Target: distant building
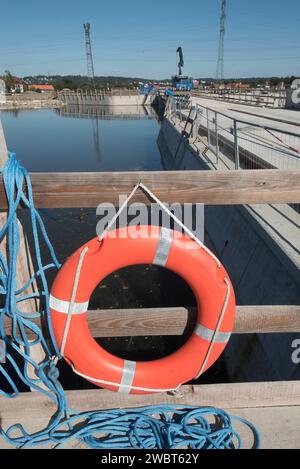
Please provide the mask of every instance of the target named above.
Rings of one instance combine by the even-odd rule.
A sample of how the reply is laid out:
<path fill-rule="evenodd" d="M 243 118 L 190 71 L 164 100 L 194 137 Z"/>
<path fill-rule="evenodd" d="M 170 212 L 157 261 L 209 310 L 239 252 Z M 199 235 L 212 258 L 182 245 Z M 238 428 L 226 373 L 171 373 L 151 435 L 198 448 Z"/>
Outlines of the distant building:
<path fill-rule="evenodd" d="M 220 83 L 214 82 L 216 83 L 212 83 L 211 86 L 213 89 L 218 90 L 224 90 L 226 87 L 224 83 Z"/>
<path fill-rule="evenodd" d="M 25 90 L 23 81 L 19 78 L 17 77 L 13 77 L 14 83 L 14 84 L 11 88 L 11 92 L 14 93 L 23 93 L 24 91 Z"/>
<path fill-rule="evenodd" d="M 28 89 L 33 91 L 40 90 L 42 92 L 53 92 L 55 90 L 53 85 L 45 84 L 30 84 L 32 85 L 28 85 Z"/>
<path fill-rule="evenodd" d="M 6 86 L 7 90 L 7 92 L 12 93 L 23 93 L 25 89 L 25 86 L 23 82 L 20 78 L 16 77 L 10 75 L 10 78 L 11 82 L 9 86 L 8 85 Z M 7 77 L 3 77 L 0 77 L 0 79 L 5 81 Z"/>
<path fill-rule="evenodd" d="M 226 84 L 226 88 L 235 89 L 250 89 L 251 87 L 252 86 L 248 83 L 241 83 L 234 82 Z"/>

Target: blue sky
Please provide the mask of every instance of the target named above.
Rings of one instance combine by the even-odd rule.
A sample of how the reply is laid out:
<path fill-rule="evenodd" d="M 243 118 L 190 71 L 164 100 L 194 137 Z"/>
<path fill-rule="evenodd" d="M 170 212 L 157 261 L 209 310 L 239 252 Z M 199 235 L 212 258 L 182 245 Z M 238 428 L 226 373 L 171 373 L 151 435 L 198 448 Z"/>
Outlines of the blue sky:
<path fill-rule="evenodd" d="M 123 0 L 87 0 L 80 2 L 65 0 L 45 2 L 33 0 L 21 1 L 17 0 L 12 3 L 6 2 L 1 4 L 0 31 L 0 75 L 8 68 L 14 75 L 22 76 L 32 74 L 86 74 L 83 22 L 90 21 L 95 75 L 119 75 L 161 79 L 171 76 L 176 70 L 176 47 L 182 45 L 186 64 L 184 71 L 194 77 L 215 77 L 221 0 L 176 0 L 172 1 L 156 0 Z M 225 77 L 300 75 L 300 0 L 228 0 L 225 45 Z"/>

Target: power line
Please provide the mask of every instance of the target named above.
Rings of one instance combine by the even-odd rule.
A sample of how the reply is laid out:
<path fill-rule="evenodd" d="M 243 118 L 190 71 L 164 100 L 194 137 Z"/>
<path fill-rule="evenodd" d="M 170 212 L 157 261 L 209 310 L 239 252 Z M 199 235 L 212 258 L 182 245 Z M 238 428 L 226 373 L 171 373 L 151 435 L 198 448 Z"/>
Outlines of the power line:
<path fill-rule="evenodd" d="M 234 63 L 245 62 L 267 61 L 272 60 L 277 61 L 292 60 L 299 61 L 300 57 L 283 56 L 269 57 L 250 58 L 245 56 L 238 58 L 227 58 L 226 61 Z M 66 59 L 56 60 L 38 61 L 34 62 L 14 63 L 0 63 L 0 67 L 8 67 L 33 65 L 46 64 L 56 64 L 68 62 L 81 62 L 84 60 L 81 58 L 75 58 L 71 59 L 67 58 Z M 99 57 L 94 58 L 99 61 L 106 60 L 113 63 L 123 61 L 127 62 L 133 58 L 124 56 L 111 58 L 111 56 L 107 57 Z M 134 59 L 133 62 L 141 63 L 145 63 L 149 62 L 153 63 L 160 62 L 164 63 L 166 62 L 173 63 L 173 60 L 167 58 L 163 59 L 146 58 L 144 59 Z M 189 62 L 194 63 L 212 63 L 216 61 L 213 59 L 190 59 Z"/>

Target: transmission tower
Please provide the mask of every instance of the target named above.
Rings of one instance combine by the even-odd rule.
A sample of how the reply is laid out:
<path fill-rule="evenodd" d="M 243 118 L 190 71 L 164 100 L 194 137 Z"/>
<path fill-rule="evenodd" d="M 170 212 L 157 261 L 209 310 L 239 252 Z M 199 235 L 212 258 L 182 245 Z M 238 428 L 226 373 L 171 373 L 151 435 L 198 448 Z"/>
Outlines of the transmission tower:
<path fill-rule="evenodd" d="M 220 27 L 219 40 L 218 59 L 217 64 L 216 79 L 221 82 L 224 78 L 224 42 L 225 32 L 226 10 L 226 0 L 222 0 L 221 13 Z"/>
<path fill-rule="evenodd" d="M 87 62 L 87 75 L 92 84 L 94 85 L 94 69 L 92 52 L 90 36 L 90 23 L 84 23 L 83 25 L 85 33 L 86 56 Z"/>

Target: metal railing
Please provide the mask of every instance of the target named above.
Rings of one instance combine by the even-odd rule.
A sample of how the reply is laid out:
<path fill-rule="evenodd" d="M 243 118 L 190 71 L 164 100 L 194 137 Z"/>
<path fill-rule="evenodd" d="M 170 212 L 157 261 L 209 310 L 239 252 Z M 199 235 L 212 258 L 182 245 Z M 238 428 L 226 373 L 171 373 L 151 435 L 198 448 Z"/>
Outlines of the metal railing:
<path fill-rule="evenodd" d="M 257 89 L 251 90 L 240 89 L 235 89 L 213 90 L 206 90 L 200 89 L 191 93 L 195 96 L 198 96 L 202 98 L 210 98 L 237 103 L 275 108 L 283 108 L 286 106 L 287 98 L 287 90 L 285 89 L 255 90 Z"/>
<path fill-rule="evenodd" d="M 196 110 L 198 115 L 205 114 L 205 125 L 200 122 L 203 131 L 206 129 L 209 147 L 218 155 L 223 151 L 225 156 L 234 162 L 235 169 L 300 169 L 300 134 L 273 127 L 268 125 L 256 123 L 252 121 L 242 119 L 238 119 L 216 110 L 197 105 Z"/>
<path fill-rule="evenodd" d="M 300 170 L 300 134 L 281 129 L 268 125 L 253 122 L 249 120 L 236 118 L 225 113 L 197 104 L 183 102 L 177 99 L 169 98 L 166 107 L 166 116 L 180 125 L 182 129 L 186 129 L 185 136 L 189 138 L 190 143 L 198 143 L 203 145 L 206 161 L 213 170 L 244 170 L 263 169 Z M 274 210 L 280 211 L 283 215 L 299 227 L 300 204 L 274 206 Z"/>
<path fill-rule="evenodd" d="M 295 133 L 268 125 L 234 117 L 224 113 L 199 104 L 185 103 L 170 97 L 167 111 L 170 116 L 176 114 L 180 121 L 186 121 L 190 113 L 193 122 L 190 134 L 195 138 L 205 138 L 207 147 L 215 154 L 217 164 L 221 162 L 230 169 L 300 169 L 300 133 Z"/>

